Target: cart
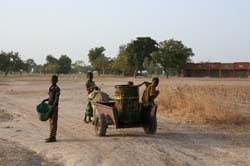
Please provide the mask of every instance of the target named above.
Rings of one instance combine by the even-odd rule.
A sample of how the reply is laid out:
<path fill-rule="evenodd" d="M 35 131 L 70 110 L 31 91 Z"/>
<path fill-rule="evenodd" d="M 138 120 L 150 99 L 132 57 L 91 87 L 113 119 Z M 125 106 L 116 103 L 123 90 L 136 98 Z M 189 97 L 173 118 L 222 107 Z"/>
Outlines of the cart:
<path fill-rule="evenodd" d="M 120 85 L 116 86 L 115 99 L 107 103 L 93 102 L 92 103 L 94 114 L 94 119 L 93 123 L 95 130 L 97 136 L 105 136 L 107 129 L 109 125 L 114 125 L 116 129 L 128 128 L 132 128 L 143 127 L 145 134 L 155 134 L 157 127 L 157 120 L 156 116 L 157 110 L 157 105 L 150 106 L 145 108 L 139 101 L 139 88 L 135 86 L 130 86 Z M 130 92 L 124 96 L 123 89 L 125 88 L 126 91 Z M 119 93 L 116 92 L 119 91 Z"/>

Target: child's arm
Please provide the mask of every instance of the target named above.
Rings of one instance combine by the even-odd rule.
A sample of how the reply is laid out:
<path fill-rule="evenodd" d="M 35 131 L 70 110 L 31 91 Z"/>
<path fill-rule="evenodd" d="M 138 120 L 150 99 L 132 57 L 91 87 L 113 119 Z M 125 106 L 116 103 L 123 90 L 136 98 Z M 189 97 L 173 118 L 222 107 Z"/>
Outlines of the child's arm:
<path fill-rule="evenodd" d="M 146 86 L 147 88 L 151 83 L 146 81 L 144 82 Z"/>
<path fill-rule="evenodd" d="M 43 103 L 49 100 L 49 98 L 47 98 L 43 100 L 42 103 Z"/>
<path fill-rule="evenodd" d="M 150 92 L 150 99 L 153 100 L 158 96 L 160 92 L 159 91 L 158 89 L 157 91 L 155 87 L 151 87 Z"/>
<path fill-rule="evenodd" d="M 145 81 L 143 82 L 142 83 L 137 85 L 139 87 L 145 84 Z"/>

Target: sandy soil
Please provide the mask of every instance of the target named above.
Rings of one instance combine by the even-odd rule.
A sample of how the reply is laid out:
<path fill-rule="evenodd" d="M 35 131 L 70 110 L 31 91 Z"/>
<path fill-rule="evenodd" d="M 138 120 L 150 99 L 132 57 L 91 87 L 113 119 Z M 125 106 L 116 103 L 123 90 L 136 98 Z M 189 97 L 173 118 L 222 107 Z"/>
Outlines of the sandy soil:
<path fill-rule="evenodd" d="M 46 159 L 40 156 L 36 153 L 32 151 L 28 150 L 23 146 L 17 143 L 8 141 L 9 140 L 1 139 L 0 140 L 0 165 L 3 166 L 41 166 L 56 165 L 60 165 L 55 163 L 46 161 Z"/>
<path fill-rule="evenodd" d="M 241 166 L 250 165 L 250 134 L 249 129 L 240 129 L 224 126 L 194 125 L 180 122 L 170 119 L 158 114 L 158 132 L 154 135 L 145 135 L 142 128 L 128 129 L 124 129 L 118 130 L 111 126 L 108 129 L 106 137 L 97 137 L 94 132 L 94 128 L 92 125 L 83 123 L 83 114 L 87 99 L 84 89 L 84 81 L 72 78 L 68 80 L 64 79 L 59 82 L 61 93 L 59 112 L 58 135 L 58 142 L 50 144 L 44 143 L 44 139 L 48 137 L 49 131 L 48 122 L 40 122 L 37 117 L 36 106 L 41 100 L 47 97 L 48 88 L 50 84 L 48 79 L 8 79 L 0 78 L 0 165 L 10 162 L 10 165 L 31 165 L 33 164 L 42 165 L 45 161 L 52 165 L 60 164 L 65 165 L 81 165 L 92 166 L 101 165 L 105 166 L 116 165 L 124 166 L 131 165 L 153 165 L 162 166 L 171 165 L 184 166 L 192 165 L 196 166 L 205 165 L 232 165 Z M 249 86 L 249 81 L 241 81 L 233 80 L 228 81 L 198 80 L 161 80 L 161 85 L 186 84 L 216 84 Z M 95 81 L 106 92 L 113 94 L 113 85 L 117 84 L 126 83 L 128 79 L 120 79 L 100 78 Z M 144 80 L 136 79 L 136 84 Z M 16 156 L 11 158 L 8 156 Z"/>

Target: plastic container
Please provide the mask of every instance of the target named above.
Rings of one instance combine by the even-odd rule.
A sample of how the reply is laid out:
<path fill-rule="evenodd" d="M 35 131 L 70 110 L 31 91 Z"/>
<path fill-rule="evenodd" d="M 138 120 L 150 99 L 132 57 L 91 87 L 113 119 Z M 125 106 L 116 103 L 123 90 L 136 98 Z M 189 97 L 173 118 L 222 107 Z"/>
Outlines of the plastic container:
<path fill-rule="evenodd" d="M 45 103 L 40 103 L 42 104 L 37 105 L 37 111 L 39 120 L 43 121 L 47 121 L 49 118 L 49 116 L 51 112 L 52 108 L 49 104 Z"/>

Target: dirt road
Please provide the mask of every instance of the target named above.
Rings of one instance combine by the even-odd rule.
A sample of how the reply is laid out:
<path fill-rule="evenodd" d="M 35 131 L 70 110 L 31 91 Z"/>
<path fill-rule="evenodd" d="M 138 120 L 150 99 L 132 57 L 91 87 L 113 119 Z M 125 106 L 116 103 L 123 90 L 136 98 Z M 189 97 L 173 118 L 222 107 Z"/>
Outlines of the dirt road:
<path fill-rule="evenodd" d="M 86 96 L 84 90 L 84 82 L 78 80 L 64 81 L 60 81 L 59 85 L 61 89 L 59 116 L 58 142 L 50 144 L 44 143 L 44 139 L 48 137 L 49 131 L 48 122 L 39 122 L 35 108 L 42 99 L 46 98 L 49 85 L 49 80 L 4 80 L 0 80 L 0 139 L 17 143 L 29 150 L 35 152 L 39 155 L 45 158 L 51 163 L 66 165 L 79 165 L 94 166 L 101 165 L 105 166 L 118 165 L 122 166 L 135 165 L 141 166 L 190 165 L 198 166 L 203 165 L 236 165 L 241 166 L 250 165 L 250 137 L 249 130 L 243 130 L 231 129 L 221 126 L 192 125 L 178 122 L 158 115 L 158 130 L 156 135 L 145 135 L 142 128 L 117 130 L 112 127 L 108 128 L 107 137 L 99 137 L 95 136 L 93 125 L 83 123 L 83 110 L 86 103 Z M 104 79 L 99 84 L 103 90 L 112 94 L 113 90 L 112 86 L 127 81 L 122 79 L 113 80 L 111 79 Z"/>

